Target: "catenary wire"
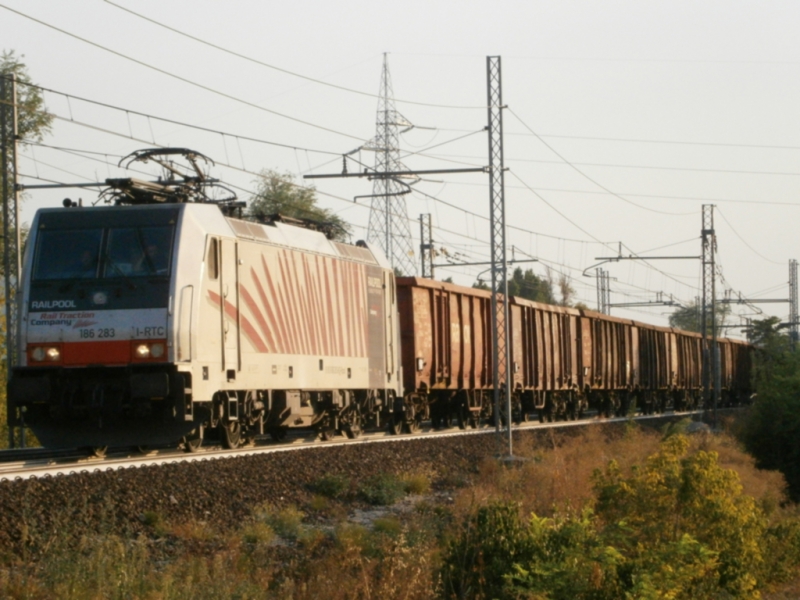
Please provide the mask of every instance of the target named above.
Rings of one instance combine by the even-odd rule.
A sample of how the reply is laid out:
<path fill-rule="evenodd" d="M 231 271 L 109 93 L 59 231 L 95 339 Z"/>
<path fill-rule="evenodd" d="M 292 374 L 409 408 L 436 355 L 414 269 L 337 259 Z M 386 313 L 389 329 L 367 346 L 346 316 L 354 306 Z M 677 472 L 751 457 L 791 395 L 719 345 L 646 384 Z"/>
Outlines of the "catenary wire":
<path fill-rule="evenodd" d="M 723 219 L 733 232 L 747 248 L 748 248 L 755 254 L 764 260 L 770 263 L 778 265 L 784 264 L 770 259 L 760 253 L 751 246 L 738 232 L 733 226 L 721 210 L 717 207 L 717 212 Z"/>
<path fill-rule="evenodd" d="M 553 147 L 544 140 L 531 128 L 511 109 L 507 108 L 510 113 L 544 145 L 570 167 L 586 179 L 609 194 L 627 203 L 644 210 L 661 214 L 672 216 L 683 216 L 696 213 L 693 212 L 687 213 L 677 213 L 649 208 L 634 202 L 614 192 L 591 177 L 568 160 Z"/>

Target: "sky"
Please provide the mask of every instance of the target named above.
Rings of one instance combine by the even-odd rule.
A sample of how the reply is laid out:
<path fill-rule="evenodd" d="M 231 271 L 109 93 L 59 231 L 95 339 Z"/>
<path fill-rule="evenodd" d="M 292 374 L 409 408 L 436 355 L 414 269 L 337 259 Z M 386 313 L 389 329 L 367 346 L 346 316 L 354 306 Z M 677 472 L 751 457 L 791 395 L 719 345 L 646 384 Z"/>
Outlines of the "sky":
<path fill-rule="evenodd" d="M 602 256 L 699 256 L 702 205 L 714 205 L 719 271 L 716 290 L 750 299 L 789 299 L 789 260 L 800 258 L 796 232 L 800 208 L 800 118 L 800 49 L 796 34 L 800 5 L 796 2 L 685 1 L 427 1 L 259 2 L 252 0 L 137 0 L 0 0 L 0 48 L 22 54 L 32 80 L 43 88 L 47 107 L 56 117 L 43 145 L 24 146 L 18 162 L 23 184 L 101 181 L 108 177 L 139 176 L 116 166 L 130 152 L 155 145 L 193 148 L 216 161 L 211 173 L 248 200 L 260 171 L 270 169 L 291 174 L 299 184 L 311 184 L 303 175 L 341 172 L 342 155 L 365 145 L 375 134 L 381 68 L 386 54 L 397 109 L 414 127 L 399 138 L 403 164 L 410 169 L 453 169 L 488 165 L 486 56 L 501 56 L 508 253 L 541 276 L 568 277 L 578 300 L 596 308 L 596 270 Z M 438 263 L 489 261 L 489 177 L 482 173 L 426 175 L 405 198 L 415 245 L 419 244 L 419 214 L 431 214 Z M 611 305 L 650 302 L 669 296 L 686 305 L 702 293 L 700 260 L 610 261 L 598 266 L 610 272 Z M 353 241 L 367 237 L 370 198 L 373 183 L 365 179 L 316 179 L 319 203 L 351 223 Z M 60 205 L 64 197 L 95 203 L 97 194 L 86 189 L 29 190 L 21 218 L 29 224 L 37 208 Z M 789 303 L 735 304 L 729 323 L 774 315 L 788 321 Z M 612 307 L 613 315 L 666 326 L 672 306 Z M 437 268 L 436 275 L 466 285 L 491 277 L 484 266 Z M 349 169 L 374 165 L 374 154 L 364 149 L 351 154 Z"/>

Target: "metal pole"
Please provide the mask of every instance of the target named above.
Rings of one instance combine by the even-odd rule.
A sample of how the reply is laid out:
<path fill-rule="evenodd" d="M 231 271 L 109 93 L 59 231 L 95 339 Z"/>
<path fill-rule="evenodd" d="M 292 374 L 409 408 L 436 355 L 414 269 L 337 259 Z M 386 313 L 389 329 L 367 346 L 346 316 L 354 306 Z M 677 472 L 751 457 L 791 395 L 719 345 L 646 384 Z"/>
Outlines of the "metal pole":
<path fill-rule="evenodd" d="M 502 112 L 503 108 L 502 93 L 501 57 L 487 57 L 487 89 L 489 160 L 491 224 L 492 272 L 492 303 L 493 371 L 495 427 L 499 440 L 500 430 L 500 413 L 501 391 L 505 390 L 505 407 L 506 411 L 508 452 L 509 457 L 513 456 L 511 396 L 513 381 L 508 354 L 510 350 L 508 324 L 509 320 L 508 297 L 504 187 L 504 170 Z"/>
<path fill-rule="evenodd" d="M 703 251 L 703 315 L 702 324 L 705 343 L 704 368 L 703 374 L 706 400 L 711 399 L 713 412 L 712 417 L 713 427 L 717 427 L 717 409 L 721 384 L 721 379 L 719 359 L 719 350 L 717 342 L 716 289 L 715 283 L 716 277 L 715 262 L 716 240 L 714 226 L 714 205 L 703 205 L 703 224 L 702 229 Z M 711 323 L 707 323 L 710 317 Z"/>
<path fill-rule="evenodd" d="M 597 311 L 600 313 L 604 313 L 604 309 L 603 302 L 604 304 L 603 281 L 603 271 L 601 268 L 597 268 L 596 271 L 597 301 Z"/>
<path fill-rule="evenodd" d="M 789 262 L 790 313 L 789 317 L 790 329 L 790 338 L 792 350 L 796 349 L 798 338 L 798 283 L 797 279 L 798 269 L 798 261 L 792 258 Z"/>
<path fill-rule="evenodd" d="M 431 213 L 420 214 L 420 243 L 421 265 L 421 277 L 434 279 L 433 247 L 432 232 Z"/>
<path fill-rule="evenodd" d="M 10 183 L 8 141 L 8 101 L 9 81 L 7 76 L 3 73 L 0 77 L 0 137 L 0 159 L 2 163 L 2 193 L 3 213 L 4 279 L 6 330 L 6 359 L 7 379 L 10 374 L 10 358 L 13 354 L 12 337 L 9 330 L 11 319 L 12 302 L 10 292 L 10 254 L 9 215 Z M 8 403 L 7 408 L 8 440 L 9 448 L 14 448 L 15 444 L 14 424 L 14 408 Z"/>
<path fill-rule="evenodd" d="M 18 346 L 18 326 L 17 295 L 21 270 L 21 255 L 22 249 L 20 219 L 20 191 L 18 179 L 18 166 L 17 162 L 19 133 L 18 128 L 18 119 L 16 74 L 11 73 L 11 93 L 12 107 L 11 111 L 12 123 L 12 181 L 13 221 L 12 225 L 14 236 L 13 256 L 11 260 L 12 270 L 10 279 L 12 286 L 6 285 L 6 292 L 9 296 L 11 320 L 7 320 L 7 337 L 11 351 L 7 356 L 7 380 L 10 380 L 11 368 L 15 366 Z M 26 447 L 24 420 L 20 420 L 20 443 L 22 448 Z"/>
<path fill-rule="evenodd" d="M 711 399 L 710 392 L 710 358 L 708 332 L 708 303 L 710 295 L 710 281 L 714 274 L 709 272 L 710 258 L 710 235 L 712 231 L 712 226 L 710 220 L 710 205 L 702 205 L 702 212 L 701 234 L 702 242 L 702 270 L 703 278 L 701 324 L 701 332 L 703 337 L 702 350 L 702 378 L 704 405 L 707 411 Z"/>

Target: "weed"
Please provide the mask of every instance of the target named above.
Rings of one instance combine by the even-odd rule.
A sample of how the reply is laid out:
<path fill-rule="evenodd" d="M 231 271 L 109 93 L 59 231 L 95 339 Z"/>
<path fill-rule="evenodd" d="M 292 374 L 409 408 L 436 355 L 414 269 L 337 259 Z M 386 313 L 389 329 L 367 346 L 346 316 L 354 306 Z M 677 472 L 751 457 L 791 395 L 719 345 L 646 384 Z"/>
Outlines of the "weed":
<path fill-rule="evenodd" d="M 265 505 L 255 512 L 256 521 L 267 524 L 275 533 L 281 537 L 289 539 L 296 539 L 299 534 L 304 514 L 294 506 L 290 505 L 277 509 L 269 505 Z"/>
<path fill-rule="evenodd" d="M 211 542 L 217 535 L 213 528 L 205 521 L 187 521 L 170 527 L 170 533 L 176 537 L 189 542 Z"/>
<path fill-rule="evenodd" d="M 154 511 L 146 511 L 139 516 L 139 520 L 146 526 L 150 528 L 155 536 L 159 537 L 163 537 L 168 534 L 167 526 L 161 514 Z"/>
<path fill-rule="evenodd" d="M 256 521 L 245 526 L 241 532 L 243 542 L 248 545 L 268 544 L 272 542 L 276 535 L 274 530 L 267 524 L 263 522 Z"/>
<path fill-rule="evenodd" d="M 309 504 L 309 508 L 316 512 L 325 512 L 330 506 L 330 502 L 328 498 L 324 496 L 320 495 L 314 495 L 311 500 Z"/>
<path fill-rule="evenodd" d="M 384 473 L 369 478 L 362 483 L 359 489 L 359 493 L 364 500 L 370 504 L 387 506 L 393 504 L 403 496 L 405 492 L 405 483 L 394 474 Z"/>
<path fill-rule="evenodd" d="M 426 475 L 420 474 L 410 474 L 403 477 L 403 482 L 405 486 L 405 492 L 409 494 L 421 495 L 429 492 L 431 485 L 430 480 Z"/>
<path fill-rule="evenodd" d="M 329 498 L 334 499 L 343 497 L 349 489 L 350 485 L 350 481 L 347 477 L 339 475 L 326 475 L 317 480 L 312 486 L 313 490 L 320 495 Z"/>
<path fill-rule="evenodd" d="M 373 521 L 373 530 L 377 533 L 385 534 L 394 537 L 400 534 L 402 527 L 400 521 L 394 517 L 381 517 L 383 518 L 378 518 Z"/>
<path fill-rule="evenodd" d="M 370 532 L 363 526 L 350 523 L 340 523 L 335 529 L 334 533 L 335 539 L 340 546 L 347 548 L 355 547 L 363 551 L 371 546 Z"/>
<path fill-rule="evenodd" d="M 313 527 L 304 527 L 300 529 L 297 539 L 307 552 L 311 552 L 320 547 L 326 541 L 327 537 L 326 533 L 320 529 Z"/>

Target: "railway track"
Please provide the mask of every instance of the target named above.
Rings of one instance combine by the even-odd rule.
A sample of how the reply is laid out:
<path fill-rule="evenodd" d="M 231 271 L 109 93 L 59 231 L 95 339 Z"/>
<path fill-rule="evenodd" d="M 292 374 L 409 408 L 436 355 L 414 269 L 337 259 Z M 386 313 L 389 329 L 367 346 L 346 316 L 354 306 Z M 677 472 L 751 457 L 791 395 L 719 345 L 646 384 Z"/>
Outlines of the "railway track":
<path fill-rule="evenodd" d="M 38 448 L 6 450 L 0 451 L 0 482 L 6 481 L 67 476 L 82 473 L 101 472 L 148 466 L 231 459 L 240 457 L 302 450 L 307 449 L 358 444 L 394 443 L 433 438 L 496 434 L 495 428 L 485 426 L 477 429 L 451 429 L 439 430 L 423 429 L 413 435 L 393 435 L 387 432 L 366 433 L 355 439 L 339 437 L 329 441 L 320 441 L 315 434 L 299 435 L 281 443 L 258 439 L 253 445 L 232 450 L 210 445 L 190 454 L 175 448 L 158 448 L 146 453 L 126 448 L 110 448 L 105 457 L 88 456 L 86 451 L 76 449 L 55 451 Z M 513 432 L 541 429 L 557 429 L 625 422 L 631 417 L 600 418 L 592 416 L 580 420 L 545 423 L 531 422 L 515 425 Z M 702 415 L 704 410 L 685 412 L 670 412 L 654 415 L 639 415 L 632 418 L 638 421 Z M 501 435 L 507 435 L 503 428 Z"/>

